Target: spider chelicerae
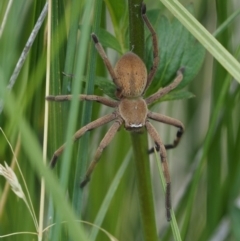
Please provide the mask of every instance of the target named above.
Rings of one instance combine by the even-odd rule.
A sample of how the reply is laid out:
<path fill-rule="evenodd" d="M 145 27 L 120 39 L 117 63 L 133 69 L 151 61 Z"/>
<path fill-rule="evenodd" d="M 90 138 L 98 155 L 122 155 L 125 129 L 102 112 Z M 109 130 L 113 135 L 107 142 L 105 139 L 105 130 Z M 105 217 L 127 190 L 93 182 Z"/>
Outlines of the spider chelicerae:
<path fill-rule="evenodd" d="M 155 143 L 157 151 L 159 151 L 165 179 L 166 179 L 166 202 L 165 200 L 167 220 L 171 221 L 171 216 L 170 212 L 171 208 L 170 189 L 170 176 L 168 168 L 166 150 L 177 146 L 184 131 L 184 126 L 179 120 L 148 110 L 148 106 L 176 88 L 183 78 L 184 68 L 180 68 L 177 72 L 176 77 L 170 85 L 160 89 L 155 93 L 144 99 L 143 96 L 154 78 L 159 62 L 158 49 L 158 45 L 156 33 L 146 15 L 146 5 L 143 3 L 141 7 L 141 12 L 142 18 L 150 32 L 152 37 L 153 49 L 153 62 L 152 67 L 148 73 L 145 65 L 141 58 L 132 52 L 128 52 L 121 57 L 113 68 L 105 52 L 96 35 L 92 33 L 92 39 L 98 52 L 103 60 L 113 81 L 116 86 L 116 95 L 117 101 L 100 96 L 94 95 L 79 95 L 79 100 L 95 101 L 115 109 L 112 113 L 99 118 L 82 127 L 74 134 L 73 139 L 75 141 L 82 137 L 86 132 L 113 121 L 112 125 L 103 138 L 98 147 L 93 160 L 87 170 L 85 177 L 79 186 L 84 187 L 90 179 L 91 174 L 101 155 L 103 150 L 112 140 L 116 133 L 123 124 L 127 131 L 140 132 L 145 128 Z M 150 122 L 149 119 L 174 126 L 178 128 L 177 134 L 173 144 L 164 145 L 158 133 Z M 57 96 L 46 96 L 47 101 L 68 101 L 72 99 L 72 95 L 59 95 Z M 49 165 L 53 168 L 56 163 L 58 158 L 62 153 L 66 145 L 64 144 L 56 150 Z M 151 148 L 148 153 L 154 152 L 154 148 Z"/>

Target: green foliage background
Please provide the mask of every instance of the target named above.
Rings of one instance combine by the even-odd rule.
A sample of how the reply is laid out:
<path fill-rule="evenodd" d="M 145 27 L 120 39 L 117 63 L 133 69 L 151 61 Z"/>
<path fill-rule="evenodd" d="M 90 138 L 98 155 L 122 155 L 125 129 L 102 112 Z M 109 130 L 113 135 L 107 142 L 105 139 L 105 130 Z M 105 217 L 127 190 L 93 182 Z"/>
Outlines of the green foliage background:
<path fill-rule="evenodd" d="M 44 130 L 46 126 L 44 119 L 46 105 L 45 101 L 46 75 L 50 74 L 50 94 L 74 94 L 83 93 L 103 95 L 103 91 L 110 95 L 113 90 L 107 81 L 109 77 L 102 61 L 98 55 L 90 38 L 91 31 L 97 33 L 113 65 L 122 53 L 130 50 L 128 35 L 128 4 L 124 1 L 82 1 L 54 0 L 51 11 L 52 31 L 49 31 L 46 20 L 41 28 L 12 90 L 7 92 L 8 82 L 35 23 L 45 4 L 41 1 L 19 0 L 12 3 L 3 32 L 0 38 L 0 98 L 4 103 L 4 109 L 0 116 L 0 125 L 9 139 L 14 149 L 20 136 L 20 150 L 17 157 L 28 187 L 36 215 L 39 216 L 41 183 L 40 177 L 44 176 L 46 184 L 46 191 L 44 215 L 44 227 L 56 222 L 57 224 L 44 233 L 43 240 L 86 240 L 90 232 L 89 240 L 110 240 L 104 233 L 85 224 L 81 229 L 78 220 L 84 220 L 102 227 L 119 240 L 144 240 L 145 235 L 141 224 L 138 191 L 136 185 L 136 170 L 133 160 L 131 136 L 122 128 L 117 134 L 110 146 L 105 150 L 89 184 L 82 192 L 79 185 L 87 166 L 109 125 L 97 129 L 87 134 L 75 145 L 68 144 L 54 171 L 50 171 L 43 163 Z M 165 217 L 164 194 L 160 181 L 155 155 L 151 155 L 150 160 L 157 228 L 159 240 L 240 240 L 239 224 L 240 220 L 239 190 L 240 182 L 240 142 L 239 79 L 234 80 L 225 69 L 227 65 L 222 66 L 207 51 L 199 73 L 204 51 L 198 43 L 200 58 L 196 57 L 191 45 L 185 45 L 183 54 L 171 56 L 175 67 L 165 60 L 169 49 L 166 45 L 159 46 L 162 57 L 158 75 L 148 93 L 157 89 L 159 83 L 167 84 L 170 78 L 174 77 L 179 59 L 191 53 L 190 64 L 196 68 L 191 74 L 195 76 L 181 92 L 164 99 L 173 101 L 159 103 L 151 107 L 153 111 L 159 112 L 181 120 L 187 129 L 178 148 L 168 151 L 168 158 L 172 182 L 172 200 L 177 223 L 172 229 Z M 217 40 L 239 61 L 240 39 L 239 18 L 240 6 L 237 1 L 217 1 L 196 0 L 192 6 L 195 18 L 211 33 L 216 35 Z M 48 162 L 56 148 L 69 139 L 75 131 L 90 121 L 110 112 L 110 110 L 96 103 L 80 103 L 75 99 L 70 103 L 51 103 L 49 107 L 47 144 Z M 10 190 L 4 192 L 5 179 L 0 177 L 0 235 L 24 231 L 36 232 L 32 219 L 23 201 Z M 171 30 L 171 41 L 180 40 L 179 28 L 174 29 L 177 21 L 159 0 L 146 0 L 148 15 L 161 41 L 169 32 L 162 23 L 167 21 L 166 26 L 173 22 Z M 4 136 L 0 132 L 0 163 L 7 162 L 10 166 L 13 156 Z M 164 142 L 171 143 L 175 136 L 176 128 L 165 125 L 154 123 Z M 1 238 L 5 240 L 37 240 L 39 237 L 28 234 L 19 234 L 15 236 Z M 47 67 L 47 37 L 51 34 L 51 58 L 50 73 Z M 0 1 L 0 23 L 2 23 L 7 10 L 8 1 Z M 146 29 L 146 48 L 145 63 L 150 67 L 151 53 Z M 179 2 L 189 9 L 189 0 Z M 175 236 L 174 232 L 179 229 L 181 238 Z M 170 73 L 165 70 L 166 62 L 170 68 Z M 14 169 L 22 184 L 18 169 Z M 184 48 L 180 44 L 176 46 L 179 51 Z M 154 144 L 149 139 L 149 147 Z M 233 66 L 235 73 L 240 71 Z M 64 219 L 68 224 L 61 224 Z M 163 71 L 167 76 L 164 80 Z M 224 234 L 219 232 L 224 229 Z"/>

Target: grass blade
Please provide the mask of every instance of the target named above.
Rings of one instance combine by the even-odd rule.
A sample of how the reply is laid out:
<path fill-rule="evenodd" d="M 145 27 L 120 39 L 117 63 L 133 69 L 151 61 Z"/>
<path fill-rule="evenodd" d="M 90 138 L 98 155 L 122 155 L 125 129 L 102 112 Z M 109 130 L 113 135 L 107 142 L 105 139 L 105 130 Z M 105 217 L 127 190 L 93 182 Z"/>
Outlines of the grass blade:
<path fill-rule="evenodd" d="M 98 226 L 101 226 L 102 223 L 106 213 L 111 201 L 114 194 L 125 171 L 130 161 L 130 158 L 132 154 L 132 152 L 129 152 L 126 156 L 126 157 L 118 171 L 115 176 L 114 180 L 113 180 L 105 197 L 100 208 L 96 218 L 95 219 L 94 224 Z M 98 229 L 93 229 L 90 235 L 90 240 L 95 240 L 98 233 Z"/>

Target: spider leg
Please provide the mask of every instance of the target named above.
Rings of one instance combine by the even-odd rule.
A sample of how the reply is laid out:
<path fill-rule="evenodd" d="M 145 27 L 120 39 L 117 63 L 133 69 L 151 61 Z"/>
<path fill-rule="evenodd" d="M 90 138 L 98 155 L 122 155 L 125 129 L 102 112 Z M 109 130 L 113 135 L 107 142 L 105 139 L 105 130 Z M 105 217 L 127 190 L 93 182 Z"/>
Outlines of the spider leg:
<path fill-rule="evenodd" d="M 145 100 L 148 105 L 153 103 L 155 101 L 159 99 L 168 93 L 172 90 L 177 87 L 182 80 L 183 79 L 184 67 L 182 67 L 177 71 L 177 75 L 175 79 L 174 79 L 172 83 L 167 86 L 163 88 L 162 88 L 152 95 L 145 99 Z"/>
<path fill-rule="evenodd" d="M 92 162 L 90 164 L 87 170 L 84 180 L 81 182 L 80 187 L 83 188 L 90 180 L 91 173 L 92 173 L 105 147 L 107 147 L 112 140 L 121 125 L 122 125 L 123 121 L 123 120 L 119 118 L 114 123 L 110 128 L 100 143 L 100 144 L 98 147 Z"/>
<path fill-rule="evenodd" d="M 161 114 L 152 112 L 149 111 L 147 116 L 151 119 L 159 122 L 171 125 L 176 127 L 179 128 L 177 132 L 176 137 L 173 142 L 174 143 L 165 145 L 165 149 L 169 149 L 174 148 L 178 145 L 182 136 L 184 132 L 184 125 L 178 120 Z M 154 146 L 153 148 L 149 149 L 148 153 L 150 154 L 154 152 Z M 158 152 L 160 148 L 157 144 L 156 149 Z"/>
<path fill-rule="evenodd" d="M 146 127 L 148 132 L 156 144 L 157 145 L 160 147 L 160 154 L 163 171 L 166 182 L 166 197 L 165 201 L 166 211 L 167 220 L 170 221 L 171 219 L 171 212 L 170 214 L 171 208 L 171 199 L 170 195 L 171 183 L 170 177 L 167 160 L 167 156 L 165 148 L 163 144 L 159 135 L 155 129 L 149 121 L 146 121 Z"/>
<path fill-rule="evenodd" d="M 116 86 L 120 86 L 119 85 L 117 81 L 117 77 L 111 64 L 101 44 L 99 41 L 97 36 L 93 33 L 91 34 L 92 38 L 93 42 L 94 40 L 95 46 L 99 54 L 103 60 L 106 67 L 107 67 L 108 71 L 112 78 L 112 79 Z"/>
<path fill-rule="evenodd" d="M 115 112 L 111 113 L 113 114 L 109 114 L 102 117 L 84 126 L 80 129 L 74 134 L 73 139 L 74 143 L 77 140 L 86 133 L 86 132 L 103 125 L 110 122 L 115 119 L 117 118 L 117 116 Z M 50 162 L 50 166 L 52 169 L 56 165 L 58 157 L 61 155 L 64 150 L 65 146 L 65 144 L 62 145 L 62 146 L 57 149 L 54 153 L 52 158 Z"/>
<path fill-rule="evenodd" d="M 158 44 L 157 37 L 156 33 L 149 20 L 146 14 L 146 5 L 143 3 L 142 2 L 141 12 L 143 20 L 144 21 L 152 36 L 153 50 L 153 64 L 148 75 L 147 79 L 147 83 L 145 89 L 146 90 L 151 83 L 157 70 L 157 69 L 159 62 Z"/>
<path fill-rule="evenodd" d="M 101 96 L 93 95 L 88 95 L 82 94 L 78 96 L 79 100 L 83 100 L 94 101 L 101 103 L 107 106 L 115 108 L 118 104 L 118 102 Z M 72 95 L 57 95 L 55 96 L 51 95 L 44 98 L 48 101 L 54 101 L 59 102 L 68 101 L 72 100 Z"/>

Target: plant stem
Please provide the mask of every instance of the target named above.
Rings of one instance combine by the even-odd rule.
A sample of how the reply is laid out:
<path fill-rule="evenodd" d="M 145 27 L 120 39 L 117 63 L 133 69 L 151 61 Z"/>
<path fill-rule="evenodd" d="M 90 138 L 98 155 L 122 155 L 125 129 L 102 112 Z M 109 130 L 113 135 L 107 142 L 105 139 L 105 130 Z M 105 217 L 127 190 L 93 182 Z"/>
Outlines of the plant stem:
<path fill-rule="evenodd" d="M 147 138 L 147 133 L 145 132 L 140 134 L 138 133 L 132 133 L 131 136 L 136 167 L 137 184 L 138 186 L 139 199 L 143 229 L 144 241 L 151 241 L 158 240 L 155 220 L 153 199 L 152 192 L 150 170 L 149 162 L 149 158 L 147 152 L 148 145 Z M 128 4 L 129 10 L 129 23 L 130 43 L 130 47 L 140 58 L 144 59 L 144 26 L 143 22 L 141 18 L 141 6 L 142 0 L 129 0 Z"/>

